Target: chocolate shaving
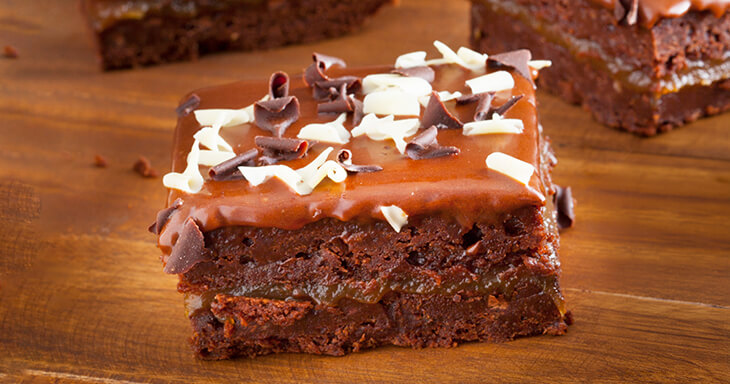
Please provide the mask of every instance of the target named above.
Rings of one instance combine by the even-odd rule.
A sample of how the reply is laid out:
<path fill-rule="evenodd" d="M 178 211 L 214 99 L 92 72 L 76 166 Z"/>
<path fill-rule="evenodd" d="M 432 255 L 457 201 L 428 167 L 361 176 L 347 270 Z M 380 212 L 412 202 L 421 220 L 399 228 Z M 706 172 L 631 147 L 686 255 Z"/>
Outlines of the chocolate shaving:
<path fill-rule="evenodd" d="M 189 97 L 176 108 L 176 113 L 179 118 L 183 117 L 188 115 L 199 107 L 201 99 L 197 94 L 194 93 L 189 95 Z"/>
<path fill-rule="evenodd" d="M 108 166 L 108 162 L 106 158 L 99 154 L 94 155 L 94 166 L 100 168 L 105 168 Z"/>
<path fill-rule="evenodd" d="M 404 68 L 398 68 L 391 71 L 391 73 L 399 74 L 403 76 L 412 77 L 417 77 L 427 81 L 427 82 L 432 83 L 435 78 L 435 71 L 431 67 L 427 66 L 416 66 L 418 67 Z"/>
<path fill-rule="evenodd" d="M 487 64 L 489 68 L 510 67 L 515 69 L 519 74 L 530 82 L 534 88 L 535 85 L 532 76 L 532 72 L 529 67 L 528 62 L 531 60 L 532 56 L 530 51 L 526 49 L 521 49 L 513 51 L 492 55 L 488 57 Z"/>
<path fill-rule="evenodd" d="M 149 160 L 145 156 L 140 156 L 133 166 L 132 169 L 136 172 L 143 177 L 148 178 L 154 178 L 158 176 L 157 171 L 153 169 Z"/>
<path fill-rule="evenodd" d="M 553 197 L 553 201 L 556 207 L 557 213 L 557 221 L 559 229 L 564 229 L 572 227 L 575 219 L 574 206 L 575 203 L 572 197 L 572 191 L 570 187 L 562 187 L 555 185 L 556 191 L 555 195 Z"/>
<path fill-rule="evenodd" d="M 338 78 L 318 81 L 316 81 L 312 87 L 313 97 L 317 100 L 333 99 L 339 97 L 339 91 L 344 83 L 347 85 L 347 93 L 352 94 L 358 92 L 362 87 L 360 78 L 353 76 L 343 76 Z"/>
<path fill-rule="evenodd" d="M 382 166 L 372 165 L 356 165 L 352 164 L 352 155 L 351 150 L 343 149 L 338 152 L 337 157 L 337 163 L 344 168 L 347 172 L 354 173 L 365 173 L 378 172 L 383 170 Z"/>
<path fill-rule="evenodd" d="M 349 97 L 353 105 L 354 110 L 353 114 L 353 118 L 352 122 L 353 126 L 358 126 L 361 122 L 364 116 L 364 107 L 363 102 L 353 97 Z"/>
<path fill-rule="evenodd" d="M 342 83 L 339 91 L 337 91 L 337 97 L 335 100 L 323 103 L 317 104 L 317 112 L 321 114 L 322 113 L 348 113 L 353 111 L 353 106 L 351 102 L 351 98 L 347 94 L 347 83 Z"/>
<path fill-rule="evenodd" d="M 167 222 L 174 212 L 183 205 L 183 200 L 179 198 L 173 202 L 171 206 L 161 210 L 157 214 L 155 222 L 150 225 L 148 231 L 158 236 Z"/>
<path fill-rule="evenodd" d="M 265 101 L 260 101 L 254 104 L 254 112 L 255 122 L 258 127 L 271 132 L 277 137 L 281 137 L 287 128 L 292 124 L 299 119 L 300 113 L 299 103 L 297 98 L 293 96 L 278 98 Z"/>
<path fill-rule="evenodd" d="M 451 114 L 440 99 L 437 92 L 432 92 L 429 102 L 423 114 L 422 123 L 422 127 L 426 127 L 435 126 L 439 129 L 458 129 L 463 127 L 463 124 L 455 117 Z"/>
<path fill-rule="evenodd" d="M 492 108 L 491 104 L 496 93 L 488 92 L 486 93 L 478 94 L 478 104 L 475 111 L 474 118 L 475 121 L 481 121 L 490 119 L 491 115 Z"/>
<path fill-rule="evenodd" d="M 431 159 L 440 157 L 460 154 L 459 148 L 450 146 L 440 146 L 437 141 L 438 129 L 435 125 L 422 132 L 406 145 L 405 153 L 408 157 L 414 160 Z"/>
<path fill-rule="evenodd" d="M 9 45 L 5 45 L 3 51 L 3 53 L 4 57 L 14 59 L 19 57 L 19 53 L 17 49 L 13 46 Z"/>
<path fill-rule="evenodd" d="M 270 99 L 276 99 L 280 98 L 287 97 L 289 93 L 289 76 L 284 72 L 276 72 L 271 75 L 269 82 L 269 95 Z"/>
<path fill-rule="evenodd" d="M 258 156 L 258 149 L 253 148 L 219 164 L 209 169 L 209 175 L 212 180 L 219 181 L 225 181 L 242 179 L 243 176 L 238 169 L 239 166 L 254 166 L 256 157 Z"/>
<path fill-rule="evenodd" d="M 614 17 L 618 23 L 623 21 L 625 16 L 626 16 L 627 11 L 625 7 L 623 6 L 622 1 L 615 1 L 614 4 Z"/>
<path fill-rule="evenodd" d="M 491 114 L 495 113 L 501 116 L 505 116 L 503 115 L 510 109 L 519 101 L 523 98 L 523 95 L 519 95 L 513 97 L 509 100 L 499 107 L 495 109 L 493 109 Z"/>
<path fill-rule="evenodd" d="M 205 247 L 204 235 L 193 218 L 188 218 L 176 243 L 173 247 L 172 251 L 166 262 L 164 272 L 168 274 L 179 274 L 186 273 L 198 263 L 208 260 L 210 252 Z"/>
<path fill-rule="evenodd" d="M 314 52 L 313 55 L 313 59 L 315 63 L 322 63 L 324 70 L 328 69 L 333 66 L 336 65 L 340 66 L 344 68 L 347 66 L 345 61 L 343 59 L 336 57 L 318 53 Z"/>
<path fill-rule="evenodd" d="M 313 53 L 313 57 L 314 63 L 305 69 L 303 79 L 308 86 L 313 87 L 316 82 L 330 80 L 324 72 L 332 66 L 337 65 L 342 67 L 346 67 L 346 63 L 341 59 L 336 57 L 315 53 Z"/>
<path fill-rule="evenodd" d="M 456 99 L 457 106 L 458 105 L 464 105 L 479 101 L 481 96 L 480 95 L 482 94 L 472 94 L 468 95 L 463 95 Z"/>
<path fill-rule="evenodd" d="M 279 138 L 264 136 L 255 136 L 255 144 L 262 149 L 263 155 L 258 161 L 262 165 L 269 165 L 274 164 L 280 161 L 286 161 L 303 158 L 309 150 L 309 144 L 306 140 L 287 138 Z"/>

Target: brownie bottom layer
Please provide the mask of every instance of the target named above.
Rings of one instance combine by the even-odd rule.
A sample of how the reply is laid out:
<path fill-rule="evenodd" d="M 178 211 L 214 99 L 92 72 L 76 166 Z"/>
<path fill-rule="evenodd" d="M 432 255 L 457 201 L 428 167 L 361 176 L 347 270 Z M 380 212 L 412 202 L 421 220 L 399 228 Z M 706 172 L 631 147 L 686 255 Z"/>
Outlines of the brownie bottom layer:
<path fill-rule="evenodd" d="M 392 0 L 302 0 L 283 4 L 273 9 L 252 5 L 238 5 L 215 11 L 202 12 L 193 18 L 169 16 L 150 15 L 140 20 L 123 20 L 100 32 L 97 37 L 103 69 L 114 69 L 144 66 L 176 61 L 192 60 L 203 54 L 228 50 L 247 50 L 264 49 L 340 36 L 353 30 L 363 23 L 364 19 Z"/>
<path fill-rule="evenodd" d="M 499 297 L 473 295 L 463 293 L 451 296 L 390 293 L 377 303 L 370 304 L 344 299 L 335 306 L 317 304 L 307 301 L 287 301 L 218 295 L 210 310 L 200 311 L 191 316 L 194 334 L 190 342 L 198 356 L 204 359 L 224 359 L 239 356 L 251 357 L 278 352 L 299 352 L 339 356 L 348 353 L 387 344 L 412 347 L 451 347 L 466 341 L 485 341 L 502 342 L 521 336 L 544 334 L 560 335 L 564 333 L 571 320 L 570 313 L 562 315 L 552 296 L 543 291 L 544 287 L 527 284 L 516 288 L 520 292 L 508 302 Z"/>
<path fill-rule="evenodd" d="M 566 48 L 551 41 L 518 19 L 491 11 L 484 4 L 474 4 L 472 8 L 472 28 L 471 43 L 476 49 L 486 52 L 497 52 L 525 48 L 529 48 L 535 58 L 552 60 L 554 66 L 542 70 L 539 77 L 540 88 L 555 94 L 569 102 L 581 105 L 592 113 L 596 120 L 606 125 L 645 136 L 652 136 L 704 117 L 730 110 L 730 80 L 719 81 L 706 86 L 686 86 L 675 92 L 660 95 L 650 91 L 641 91 L 623 85 L 608 72 L 596 68 L 590 61 L 578 59 Z"/>

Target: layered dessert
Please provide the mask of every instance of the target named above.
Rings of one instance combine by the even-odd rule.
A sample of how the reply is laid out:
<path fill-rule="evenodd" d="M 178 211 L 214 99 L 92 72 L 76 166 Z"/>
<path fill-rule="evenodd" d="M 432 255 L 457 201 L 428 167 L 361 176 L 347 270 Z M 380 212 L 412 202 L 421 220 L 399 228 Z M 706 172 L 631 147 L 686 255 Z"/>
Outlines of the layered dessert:
<path fill-rule="evenodd" d="M 178 289 L 185 297 L 186 312 L 194 331 L 190 342 L 200 359 L 218 359 L 286 352 L 338 355 L 386 344 L 414 347 L 446 347 L 469 341 L 506 341 L 521 336 L 564 333 L 571 319 L 559 287 L 558 226 L 572 223 L 572 196 L 551 183 L 550 170 L 557 162 L 537 120 L 534 79 L 542 62 L 530 60 L 530 52 L 520 51 L 490 56 L 464 48 L 455 51 L 436 41 L 440 56 L 427 60 L 427 52 L 413 52 L 398 57 L 394 66 L 348 69 L 340 58 L 318 54 L 299 77 L 275 71 L 268 81 L 236 83 L 198 90 L 182 98 L 174 141 L 173 170 L 162 179 L 169 192 L 168 203 L 149 230 L 157 235 L 165 273 L 179 275 Z"/>
<path fill-rule="evenodd" d="M 472 0 L 471 21 L 472 25 L 471 38 L 473 47 L 483 50 L 504 50 L 528 48 L 537 56 L 550 59 L 554 65 L 541 73 L 540 86 L 570 102 L 581 104 L 593 113 L 598 122 L 648 137 L 666 131 L 702 117 L 720 113 L 730 108 L 730 15 L 727 11 L 730 5 L 726 0 L 582 0 L 569 1 L 491 0 Z"/>
<path fill-rule="evenodd" d="M 177 61 L 192 60 L 207 53 L 231 50 L 251 50 L 264 49 L 340 36 L 356 29 L 382 6 L 393 0 L 81 0 L 82 8 L 95 38 L 103 69 L 114 69 L 153 65 Z"/>

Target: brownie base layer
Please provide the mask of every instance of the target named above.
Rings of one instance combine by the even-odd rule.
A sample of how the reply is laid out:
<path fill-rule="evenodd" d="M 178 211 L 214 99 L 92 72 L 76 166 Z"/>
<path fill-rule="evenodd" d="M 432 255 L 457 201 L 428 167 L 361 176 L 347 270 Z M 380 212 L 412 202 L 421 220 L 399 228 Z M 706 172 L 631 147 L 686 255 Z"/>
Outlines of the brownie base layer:
<path fill-rule="evenodd" d="M 524 48 L 529 48 L 535 58 L 552 60 L 552 67 L 541 70 L 538 81 L 541 88 L 559 96 L 568 102 L 581 105 L 592 113 L 596 120 L 606 125 L 644 136 L 650 136 L 667 131 L 698 119 L 730 110 L 730 80 L 722 80 L 706 85 L 686 86 L 675 92 L 655 92 L 649 89 L 641 90 L 621 82 L 605 69 L 606 63 L 598 63 L 596 58 L 578 58 L 566 47 L 555 42 L 519 19 L 496 11 L 481 3 L 473 3 L 471 14 L 472 29 L 471 42 L 476 49 L 487 52 L 496 52 Z M 657 64 L 646 76 L 663 73 L 675 63 L 670 59 L 667 63 Z M 698 42 L 686 44 L 696 51 Z M 700 18 L 694 13 L 685 17 Z M 654 28 L 666 28 L 661 24 Z M 707 34 L 713 34 L 709 26 Z M 718 34 L 718 39 L 727 38 Z M 667 44 L 675 49 L 677 45 Z M 724 42 L 717 40 L 716 45 Z"/>
<path fill-rule="evenodd" d="M 543 287 L 526 284 L 516 288 L 517 296 L 508 302 L 494 296 L 471 295 L 467 292 L 449 296 L 390 293 L 377 303 L 371 304 L 345 299 L 335 306 L 312 303 L 308 301 L 272 300 L 222 295 L 217 298 L 210 311 L 201 311 L 190 318 L 194 331 L 191 343 L 198 356 L 204 359 L 224 359 L 239 356 L 251 357 L 278 352 L 300 352 L 340 356 L 348 353 L 387 344 L 412 347 L 451 347 L 466 341 L 485 341 L 502 342 L 521 336 L 540 334 L 562 335 L 571 321 L 570 313 L 561 315 L 550 296 L 542 292 Z"/>
<path fill-rule="evenodd" d="M 342 35 L 351 32 L 363 23 L 365 19 L 391 0 L 302 0 L 285 2 L 270 8 L 265 0 L 261 5 L 251 4 L 233 4 L 215 9 L 203 10 L 193 16 L 188 17 L 162 12 L 151 13 L 138 20 L 120 20 L 95 34 L 103 68 L 107 70 L 145 66 L 177 61 L 193 60 L 207 53 L 231 50 L 250 50 L 265 49 L 292 44 L 309 42 Z"/>

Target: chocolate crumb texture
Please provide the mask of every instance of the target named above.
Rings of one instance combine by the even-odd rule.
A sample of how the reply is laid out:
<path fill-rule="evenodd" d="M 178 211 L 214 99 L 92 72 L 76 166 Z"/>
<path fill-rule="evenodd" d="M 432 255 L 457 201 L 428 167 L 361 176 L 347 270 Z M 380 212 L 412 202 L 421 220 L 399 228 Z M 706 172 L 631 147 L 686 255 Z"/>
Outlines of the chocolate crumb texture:
<path fill-rule="evenodd" d="M 154 178 L 158 176 L 157 172 L 152 166 L 149 160 L 145 156 L 140 156 L 133 166 L 132 169 L 141 176 L 147 178 Z"/>

